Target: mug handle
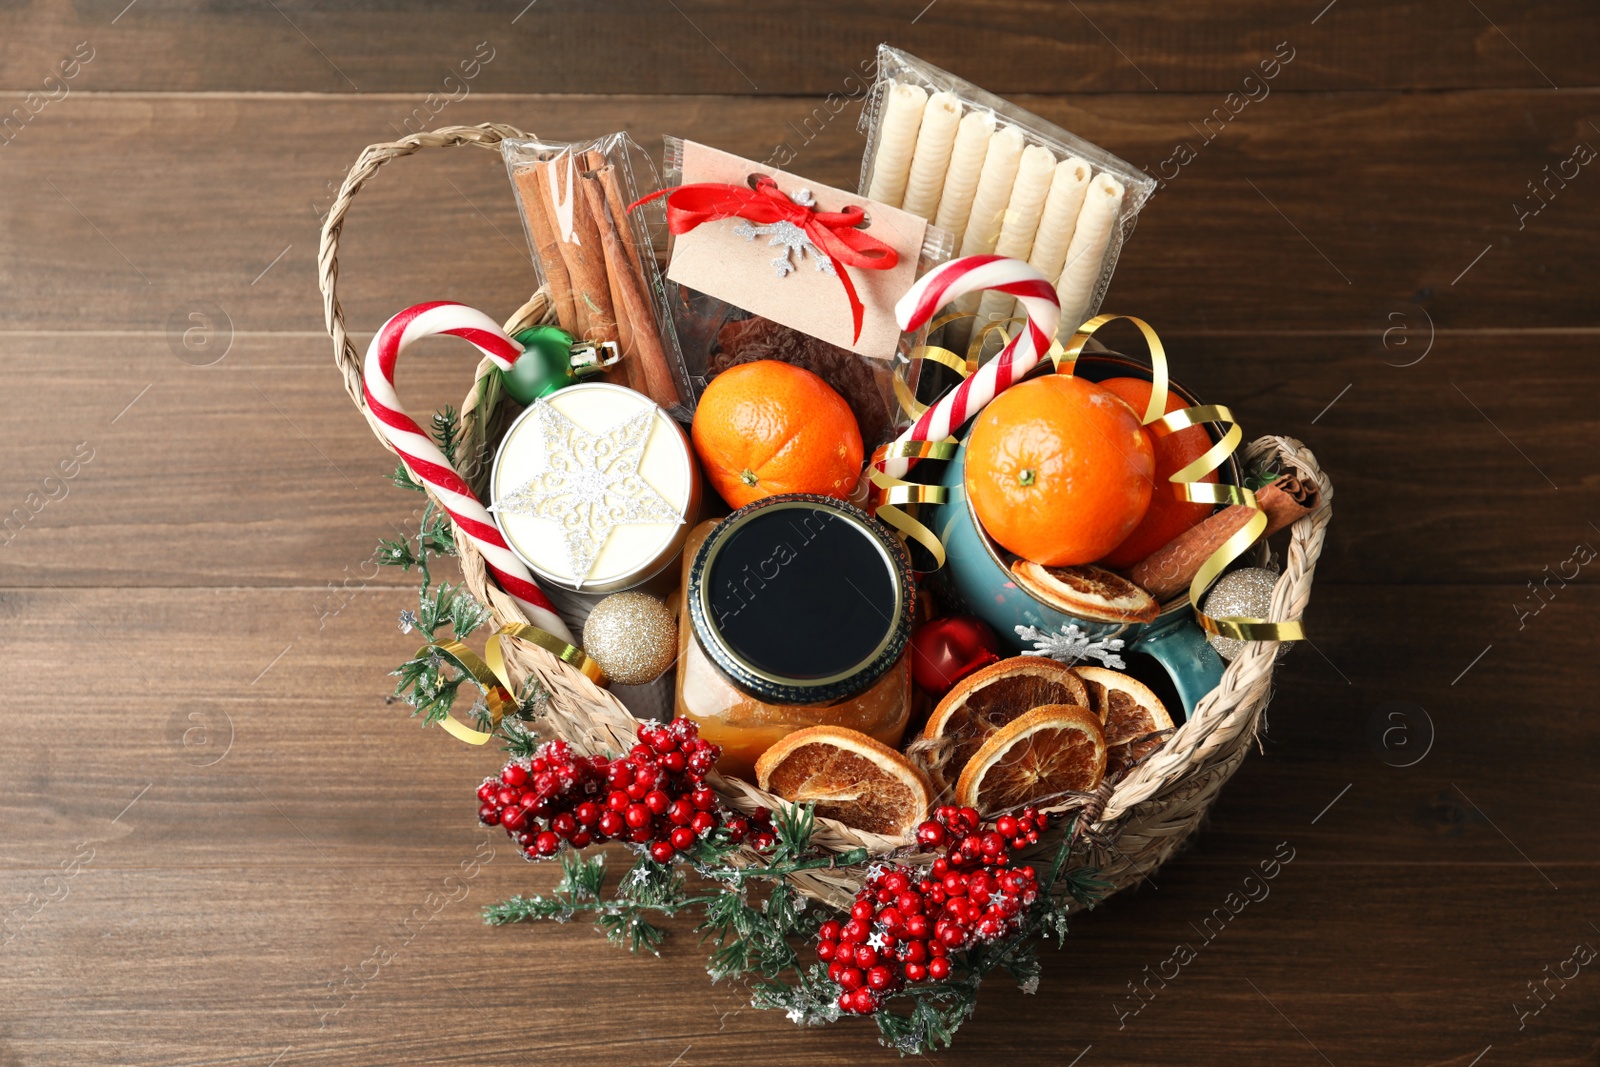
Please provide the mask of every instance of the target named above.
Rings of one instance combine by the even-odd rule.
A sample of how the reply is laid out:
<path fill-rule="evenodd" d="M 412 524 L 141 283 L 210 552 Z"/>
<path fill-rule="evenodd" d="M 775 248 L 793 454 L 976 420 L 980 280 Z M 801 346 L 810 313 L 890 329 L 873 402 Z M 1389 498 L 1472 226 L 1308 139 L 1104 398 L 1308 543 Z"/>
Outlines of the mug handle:
<path fill-rule="evenodd" d="M 1185 721 L 1192 714 L 1197 703 L 1220 684 L 1226 664 L 1209 642 L 1205 633 L 1192 618 L 1185 618 L 1181 623 L 1143 634 L 1132 651 L 1146 652 L 1156 659 L 1169 675 L 1182 701 Z"/>

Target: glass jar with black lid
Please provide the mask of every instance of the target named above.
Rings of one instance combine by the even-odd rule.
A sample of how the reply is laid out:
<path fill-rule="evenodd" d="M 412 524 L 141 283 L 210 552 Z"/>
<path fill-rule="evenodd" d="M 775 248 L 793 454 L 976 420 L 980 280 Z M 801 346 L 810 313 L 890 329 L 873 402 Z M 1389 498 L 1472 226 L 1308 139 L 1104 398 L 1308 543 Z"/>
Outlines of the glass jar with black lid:
<path fill-rule="evenodd" d="M 829 497 L 794 494 L 766 498 L 692 531 L 685 547 L 676 712 L 700 723 L 701 736 L 724 747 L 719 769 L 749 779 L 758 755 L 788 733 L 810 726 L 831 725 L 859 730 L 891 745 L 899 745 L 910 712 L 911 686 L 907 647 L 914 604 L 910 563 L 902 547 L 884 527 L 857 508 Z"/>

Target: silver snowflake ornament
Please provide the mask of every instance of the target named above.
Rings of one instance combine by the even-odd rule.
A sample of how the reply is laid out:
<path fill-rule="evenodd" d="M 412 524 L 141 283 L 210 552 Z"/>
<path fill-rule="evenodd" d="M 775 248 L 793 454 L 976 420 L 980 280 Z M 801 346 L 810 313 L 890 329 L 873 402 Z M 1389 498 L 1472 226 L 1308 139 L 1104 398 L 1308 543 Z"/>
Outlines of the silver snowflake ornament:
<path fill-rule="evenodd" d="M 501 513 L 542 518 L 558 524 L 564 536 L 572 580 L 581 589 L 612 530 L 620 526 L 683 522 L 683 515 L 638 473 L 656 413 L 655 408 L 646 409 L 601 433 L 590 433 L 543 399 L 536 404 L 531 417 L 541 436 L 544 468 L 489 509 Z"/>
<path fill-rule="evenodd" d="M 1086 658 L 1098 659 L 1105 667 L 1112 669 L 1125 669 L 1125 664 L 1121 657 L 1115 654 L 1124 648 L 1126 642 L 1120 638 L 1092 638 L 1078 625 L 1070 623 L 1062 626 L 1059 633 L 1046 632 L 1031 626 L 1015 626 L 1015 631 L 1020 640 L 1034 643 L 1034 650 L 1023 654 L 1043 656 L 1069 666 Z"/>
<path fill-rule="evenodd" d="M 768 224 L 754 225 L 744 219 L 734 229 L 735 234 L 751 240 L 758 236 L 767 236 L 771 238 L 768 242 L 768 247 L 783 247 L 783 254 L 770 261 L 778 278 L 785 277 L 796 269 L 798 263 L 803 261 L 807 252 L 811 254 L 816 270 L 826 273 L 834 273 L 833 263 L 799 226 L 787 221 L 780 221 Z"/>

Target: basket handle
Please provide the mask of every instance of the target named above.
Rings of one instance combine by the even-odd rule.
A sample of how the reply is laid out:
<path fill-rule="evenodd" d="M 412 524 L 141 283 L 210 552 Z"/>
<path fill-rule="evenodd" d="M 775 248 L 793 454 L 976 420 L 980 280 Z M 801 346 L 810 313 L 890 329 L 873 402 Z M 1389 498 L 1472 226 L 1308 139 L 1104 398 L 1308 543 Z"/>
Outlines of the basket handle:
<path fill-rule="evenodd" d="M 504 139 L 531 136 L 512 126 L 492 122 L 475 126 L 452 126 L 410 135 L 399 140 L 371 145 L 364 149 L 346 176 L 322 226 L 318 257 L 319 284 L 323 298 L 326 329 L 334 343 L 336 364 L 341 371 L 347 393 L 363 414 L 367 413 L 363 390 L 363 355 L 348 338 L 343 310 L 337 294 L 338 265 L 337 256 L 338 244 L 346 214 L 355 195 L 382 165 L 394 159 L 414 154 L 422 148 L 470 145 L 496 151 Z"/>

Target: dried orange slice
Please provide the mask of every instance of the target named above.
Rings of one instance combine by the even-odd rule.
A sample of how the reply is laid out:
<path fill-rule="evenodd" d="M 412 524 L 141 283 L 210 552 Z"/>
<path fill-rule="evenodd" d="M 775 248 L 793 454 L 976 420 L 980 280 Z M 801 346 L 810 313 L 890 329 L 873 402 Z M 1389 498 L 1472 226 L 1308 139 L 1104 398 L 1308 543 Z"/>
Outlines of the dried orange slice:
<path fill-rule="evenodd" d="M 949 742 L 948 755 L 934 771 L 942 786 L 955 777 L 992 732 L 1042 705 L 1073 704 L 1089 709 L 1090 694 L 1084 682 L 1074 670 L 1042 656 L 1018 656 L 992 664 L 960 680 L 938 704 L 924 728 L 921 739 L 931 742 L 943 739 Z"/>
<path fill-rule="evenodd" d="M 1090 697 L 1089 707 L 1099 714 L 1104 725 L 1107 745 L 1114 747 L 1132 741 L 1151 733 L 1173 727 L 1173 722 L 1164 705 L 1147 686 L 1128 675 L 1102 667 L 1081 666 L 1074 669 L 1088 686 Z"/>
<path fill-rule="evenodd" d="M 1086 792 L 1099 786 L 1108 763 L 1104 732 L 1094 711 L 1074 705 L 1046 705 L 1026 713 L 990 736 L 963 769 L 956 787 L 957 802 L 986 813 L 1008 810 L 1069 791 Z"/>
<path fill-rule="evenodd" d="M 858 731 L 830 726 L 817 726 L 795 731 L 765 751 L 755 764 L 759 787 L 796 804 L 814 803 L 817 815 L 829 817 L 854 828 L 888 836 L 908 837 L 926 816 L 934 795 L 927 777 L 894 749 Z"/>
<path fill-rule="evenodd" d="M 1079 618 L 1116 623 L 1149 622 L 1159 614 L 1159 605 L 1152 595 L 1134 583 L 1106 569 L 1091 565 L 1049 567 L 1027 560 L 1016 560 L 1011 567 L 1012 573 L 1024 590 L 1057 609 Z"/>

